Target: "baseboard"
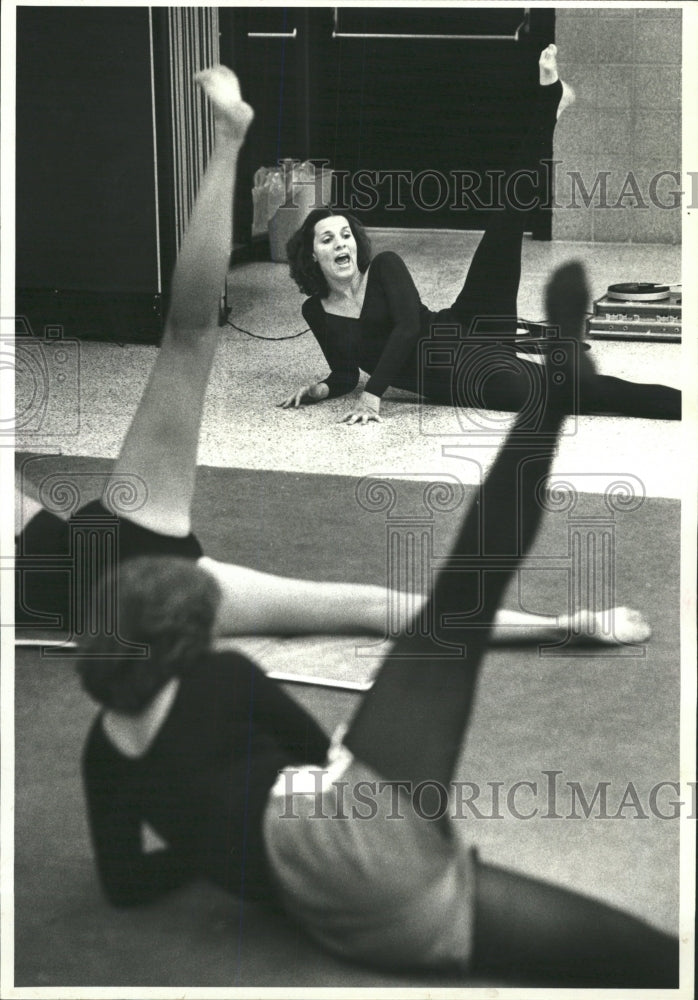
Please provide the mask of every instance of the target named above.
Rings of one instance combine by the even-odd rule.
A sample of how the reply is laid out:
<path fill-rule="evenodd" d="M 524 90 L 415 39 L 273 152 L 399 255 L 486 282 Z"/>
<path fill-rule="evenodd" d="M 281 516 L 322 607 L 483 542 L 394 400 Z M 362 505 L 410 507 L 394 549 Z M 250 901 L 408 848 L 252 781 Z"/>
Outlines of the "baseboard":
<path fill-rule="evenodd" d="M 239 264 L 257 262 L 267 262 L 271 261 L 270 241 L 267 233 L 251 237 L 249 242 L 235 245 L 232 250 L 230 263 L 231 267 Z"/>

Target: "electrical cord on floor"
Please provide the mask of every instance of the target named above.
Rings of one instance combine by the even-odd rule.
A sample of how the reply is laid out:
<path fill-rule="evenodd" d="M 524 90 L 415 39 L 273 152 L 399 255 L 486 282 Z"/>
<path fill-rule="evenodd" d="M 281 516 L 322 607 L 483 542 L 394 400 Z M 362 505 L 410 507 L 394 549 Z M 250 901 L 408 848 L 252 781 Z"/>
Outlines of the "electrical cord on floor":
<path fill-rule="evenodd" d="M 239 332 L 240 332 L 254 339 L 269 341 L 281 341 L 293 339 L 296 339 L 309 331 L 309 326 L 299 332 L 288 336 L 274 337 L 269 337 L 253 333 L 236 325 L 230 318 L 226 318 L 224 325 L 227 325 Z"/>

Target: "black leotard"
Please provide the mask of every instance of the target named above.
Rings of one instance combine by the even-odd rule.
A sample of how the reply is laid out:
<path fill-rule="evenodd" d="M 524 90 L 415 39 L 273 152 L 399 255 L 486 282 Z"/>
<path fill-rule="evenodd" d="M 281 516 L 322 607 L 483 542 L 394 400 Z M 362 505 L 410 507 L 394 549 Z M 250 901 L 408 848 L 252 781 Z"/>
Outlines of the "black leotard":
<path fill-rule="evenodd" d="M 145 902 L 196 877 L 208 878 L 232 893 L 273 901 L 261 833 L 261 819 L 269 792 L 281 768 L 298 763 L 323 763 L 330 742 L 313 718 L 254 664 L 238 653 L 213 653 L 182 679 L 170 712 L 146 754 L 132 759 L 119 752 L 104 734 L 101 711 L 90 729 L 83 755 L 83 773 L 90 826 L 99 874 L 108 899 L 118 906 Z M 146 821 L 170 846 L 145 854 L 141 846 L 141 826 Z"/>
<path fill-rule="evenodd" d="M 79 551 L 75 538 L 88 532 L 114 536 L 116 540 L 114 556 L 117 564 L 139 556 L 172 556 L 195 560 L 204 555 L 200 543 L 193 534 L 180 538 L 152 531 L 135 523 L 124 516 L 114 517 L 98 499 L 84 505 L 67 522 L 45 509 L 38 512 L 27 524 L 17 540 L 16 560 L 15 621 L 17 625 L 71 630 L 73 626 L 73 609 L 80 582 Z"/>
<path fill-rule="evenodd" d="M 423 305 L 413 280 L 402 258 L 393 252 L 382 252 L 374 258 L 369 268 L 364 300 L 360 317 L 356 319 L 326 313 L 319 298 L 315 296 L 305 301 L 302 308 L 304 317 L 316 338 L 332 372 L 325 381 L 330 390 L 330 398 L 351 392 L 358 383 L 360 369 L 371 374 L 365 390 L 381 397 L 389 385 L 418 392 L 418 342 L 421 337 L 428 336 L 432 313 Z"/>

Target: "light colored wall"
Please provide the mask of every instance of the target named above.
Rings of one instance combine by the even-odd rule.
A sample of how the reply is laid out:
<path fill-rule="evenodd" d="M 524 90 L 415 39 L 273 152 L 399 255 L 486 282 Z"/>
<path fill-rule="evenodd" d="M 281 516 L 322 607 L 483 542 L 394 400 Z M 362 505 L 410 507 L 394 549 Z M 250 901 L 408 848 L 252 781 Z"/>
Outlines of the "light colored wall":
<path fill-rule="evenodd" d="M 676 9 L 557 8 L 556 31 L 561 76 L 574 87 L 578 98 L 573 110 L 562 115 L 555 134 L 554 158 L 563 162 L 556 169 L 556 205 L 553 216 L 554 239 L 608 242 L 679 243 L 681 238 L 680 208 L 664 209 L 652 203 L 649 193 L 650 180 L 661 171 L 681 171 L 681 11 Z M 630 170 L 648 207 L 631 207 L 636 199 L 627 197 L 622 208 L 602 208 L 597 193 L 588 209 L 577 193 L 578 208 L 569 208 L 573 189 L 569 171 L 580 171 L 589 192 L 599 171 L 610 171 L 607 202 L 613 205 L 624 187 L 629 192 L 627 176 Z M 655 200 L 670 205 L 680 184 L 666 177 L 657 187 Z"/>

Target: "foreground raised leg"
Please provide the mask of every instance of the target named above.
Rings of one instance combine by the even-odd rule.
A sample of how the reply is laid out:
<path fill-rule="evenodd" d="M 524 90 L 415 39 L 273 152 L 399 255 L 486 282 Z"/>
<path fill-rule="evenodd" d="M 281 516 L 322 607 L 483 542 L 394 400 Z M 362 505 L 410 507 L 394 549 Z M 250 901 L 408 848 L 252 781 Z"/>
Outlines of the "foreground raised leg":
<path fill-rule="evenodd" d="M 561 326 L 568 347 L 560 351 L 567 361 L 558 373 L 546 367 L 535 424 L 522 413 L 507 437 L 481 489 L 480 497 L 469 509 L 452 553 L 457 561 L 439 575 L 427 607 L 432 629 L 431 635 L 406 634 L 398 638 L 392 656 L 383 663 L 372 690 L 367 694 L 348 730 L 345 743 L 358 758 L 389 780 L 450 783 L 470 716 L 478 674 L 490 639 L 492 624 L 506 588 L 534 540 L 543 512 L 538 489 L 550 470 L 558 436 L 576 377 L 577 343 L 589 294 L 582 269 L 574 264 L 554 274 L 549 297 L 551 320 Z M 474 569 L 478 570 L 481 597 L 477 613 L 463 618 L 462 594 Z M 451 643 L 453 655 L 444 657 L 443 643 Z M 559 294 L 565 294 L 565 304 L 558 304 Z"/>
<path fill-rule="evenodd" d="M 254 113 L 241 99 L 236 77 L 228 68 L 217 66 L 198 75 L 197 80 L 213 104 L 216 124 L 216 144 L 206 169 L 181 247 L 173 278 L 170 306 L 162 342 L 148 384 L 134 416 L 113 471 L 142 478 L 148 489 L 144 504 L 137 510 L 127 512 L 130 520 L 152 530 L 179 537 L 189 534 L 200 424 L 206 388 L 218 340 L 217 320 L 220 297 L 229 265 L 232 242 L 232 210 L 238 155 Z"/>

